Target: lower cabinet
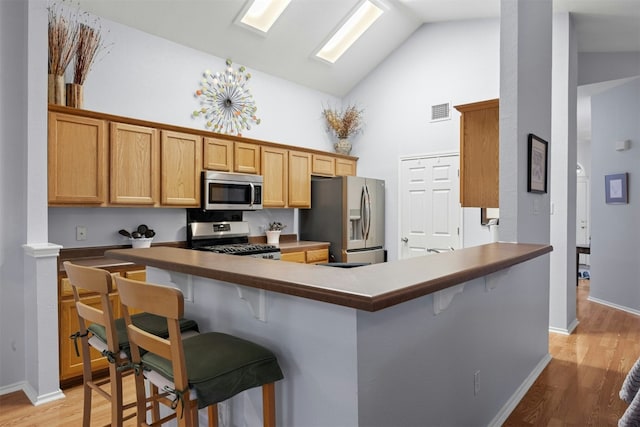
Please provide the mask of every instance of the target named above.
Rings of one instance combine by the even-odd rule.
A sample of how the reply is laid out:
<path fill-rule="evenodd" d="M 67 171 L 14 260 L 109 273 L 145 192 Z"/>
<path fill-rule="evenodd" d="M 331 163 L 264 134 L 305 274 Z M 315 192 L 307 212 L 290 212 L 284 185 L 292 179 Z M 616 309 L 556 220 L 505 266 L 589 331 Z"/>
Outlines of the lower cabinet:
<path fill-rule="evenodd" d="M 60 381 L 62 386 L 76 384 L 81 379 L 83 370 L 82 356 L 76 354 L 75 344 L 71 336 L 79 331 L 79 324 L 75 301 L 73 297 L 72 289 L 68 279 L 62 272 L 59 278 L 59 349 Z M 96 372 L 108 368 L 108 363 L 105 357 L 92 348 L 90 354 L 92 371 Z M 136 266 L 135 269 L 111 273 L 115 275 L 121 275 L 136 280 L 146 280 L 146 271 Z M 99 295 L 88 292 L 79 292 L 79 296 L 84 303 L 97 308 L 101 308 Z M 119 296 L 114 281 L 114 292 L 109 296 L 115 317 L 121 317 L 122 313 Z M 81 355 L 80 340 L 77 341 L 78 351 Z"/>
<path fill-rule="evenodd" d="M 322 249 L 315 249 L 303 251 L 287 252 L 281 253 L 281 261 L 295 262 L 302 263 L 314 264 L 319 263 L 328 263 L 328 248 L 324 248 Z"/>

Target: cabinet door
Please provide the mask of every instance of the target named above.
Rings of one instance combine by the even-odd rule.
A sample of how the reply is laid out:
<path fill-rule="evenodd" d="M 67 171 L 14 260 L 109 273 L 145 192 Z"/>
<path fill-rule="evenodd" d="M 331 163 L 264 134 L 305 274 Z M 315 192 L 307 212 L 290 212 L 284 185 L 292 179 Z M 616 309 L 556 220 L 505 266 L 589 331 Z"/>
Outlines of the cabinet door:
<path fill-rule="evenodd" d="M 107 192 L 107 137 L 106 122 L 102 120 L 74 116 L 66 114 L 50 112 L 48 116 L 48 201 L 50 205 L 80 204 L 93 205 L 99 205 L 106 202 Z"/>
<path fill-rule="evenodd" d="M 322 155 L 312 154 L 312 175 L 327 176 L 331 177 L 335 176 L 335 171 L 336 167 L 334 157 Z"/>
<path fill-rule="evenodd" d="M 260 174 L 261 169 L 260 146 L 255 144 L 239 142 L 234 142 L 234 171 L 239 173 Z"/>
<path fill-rule="evenodd" d="M 79 324 L 75 302 L 72 298 L 60 302 L 59 308 L 60 312 L 59 323 L 60 321 L 59 335 L 60 357 L 60 379 L 64 380 L 82 375 L 82 357 L 76 355 L 74 343 L 70 336 L 79 330 Z M 92 370 L 104 368 L 108 366 L 107 360 L 99 353 L 95 350 L 91 349 L 90 354 Z M 100 300 L 100 296 L 92 296 L 81 299 L 82 301 L 97 308 L 101 308 Z M 119 302 L 116 294 L 109 297 L 114 308 L 119 306 Z M 114 315 L 119 315 L 119 309 L 114 311 Z M 81 354 L 80 341 L 78 343 L 78 348 Z"/>
<path fill-rule="evenodd" d="M 499 100 L 495 99 L 454 107 L 461 112 L 460 127 L 460 199 L 462 207 L 476 207 L 499 208 Z"/>
<path fill-rule="evenodd" d="M 110 128 L 110 203 L 115 204 L 140 205 L 153 205 L 157 203 L 159 198 L 159 143 L 157 129 L 120 123 L 111 123 Z"/>
<path fill-rule="evenodd" d="M 234 142 L 232 141 L 206 137 L 204 139 L 204 162 L 203 167 L 207 170 L 213 170 L 229 172 L 233 172 L 233 158 Z"/>
<path fill-rule="evenodd" d="M 335 161 L 336 165 L 335 168 L 336 168 L 335 172 L 336 176 L 356 176 L 356 161 L 348 159 L 336 158 Z"/>
<path fill-rule="evenodd" d="M 311 208 L 311 154 L 303 152 L 293 151 L 289 151 L 288 156 L 288 166 L 289 170 L 288 179 L 288 207 Z"/>
<path fill-rule="evenodd" d="M 287 150 L 276 148 L 266 147 L 262 147 L 262 154 L 261 159 L 262 169 L 262 173 L 264 181 L 263 186 L 263 207 L 286 207 L 288 198 L 287 196 L 288 182 L 288 154 Z"/>
<path fill-rule="evenodd" d="M 200 207 L 200 176 L 202 161 L 201 155 L 202 151 L 202 137 L 195 135 L 170 131 L 162 131 L 161 135 L 161 203 L 167 206 Z"/>
<path fill-rule="evenodd" d="M 306 262 L 311 264 L 314 263 L 328 263 L 328 249 L 320 249 L 310 250 L 306 252 Z"/>

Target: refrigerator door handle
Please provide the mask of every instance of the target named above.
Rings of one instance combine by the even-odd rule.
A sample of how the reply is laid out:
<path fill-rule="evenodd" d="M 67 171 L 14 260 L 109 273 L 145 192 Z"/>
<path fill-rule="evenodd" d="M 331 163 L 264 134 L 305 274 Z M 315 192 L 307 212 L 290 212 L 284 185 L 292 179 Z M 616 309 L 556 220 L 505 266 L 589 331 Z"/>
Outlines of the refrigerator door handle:
<path fill-rule="evenodd" d="M 366 188 L 364 185 L 361 190 L 360 211 L 361 220 L 360 221 L 360 227 L 362 234 L 363 241 L 364 240 L 366 240 L 366 224 L 367 220 L 366 215 L 367 214 L 366 207 Z"/>
<path fill-rule="evenodd" d="M 370 230 L 371 224 L 371 200 L 367 185 L 365 183 L 366 201 L 366 232 L 365 241 L 369 239 Z"/>

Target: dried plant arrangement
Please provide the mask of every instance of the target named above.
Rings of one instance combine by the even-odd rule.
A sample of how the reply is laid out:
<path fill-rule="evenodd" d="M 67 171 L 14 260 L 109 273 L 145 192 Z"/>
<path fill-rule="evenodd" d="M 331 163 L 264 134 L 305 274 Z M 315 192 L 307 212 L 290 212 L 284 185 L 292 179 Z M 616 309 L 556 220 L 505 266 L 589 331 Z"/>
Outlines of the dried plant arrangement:
<path fill-rule="evenodd" d="M 53 75 L 62 76 L 74 56 L 79 34 L 78 27 L 77 16 L 71 12 L 61 4 L 53 3 L 48 10 L 48 44 L 49 50 L 48 73 Z"/>
<path fill-rule="evenodd" d="M 327 125 L 327 129 L 335 134 L 340 139 L 344 139 L 354 135 L 361 131 L 363 110 L 359 109 L 354 105 L 350 105 L 344 110 L 337 110 L 327 108 L 323 109 L 323 116 L 325 117 Z"/>
<path fill-rule="evenodd" d="M 83 85 L 91 68 L 92 65 L 96 59 L 98 53 L 105 47 L 100 28 L 96 29 L 84 23 L 80 23 L 79 26 L 77 46 L 75 52 L 75 61 L 74 68 L 73 83 Z"/>

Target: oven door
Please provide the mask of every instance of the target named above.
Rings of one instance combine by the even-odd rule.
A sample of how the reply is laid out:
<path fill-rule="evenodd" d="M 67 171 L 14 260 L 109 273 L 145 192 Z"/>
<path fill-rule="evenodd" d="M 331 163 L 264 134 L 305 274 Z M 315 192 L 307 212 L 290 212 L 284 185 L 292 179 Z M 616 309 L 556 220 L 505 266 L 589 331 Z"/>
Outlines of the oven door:
<path fill-rule="evenodd" d="M 255 210 L 262 209 L 262 177 L 258 176 L 241 174 L 228 174 L 207 172 L 203 172 L 203 203 L 202 208 L 206 210 Z"/>

